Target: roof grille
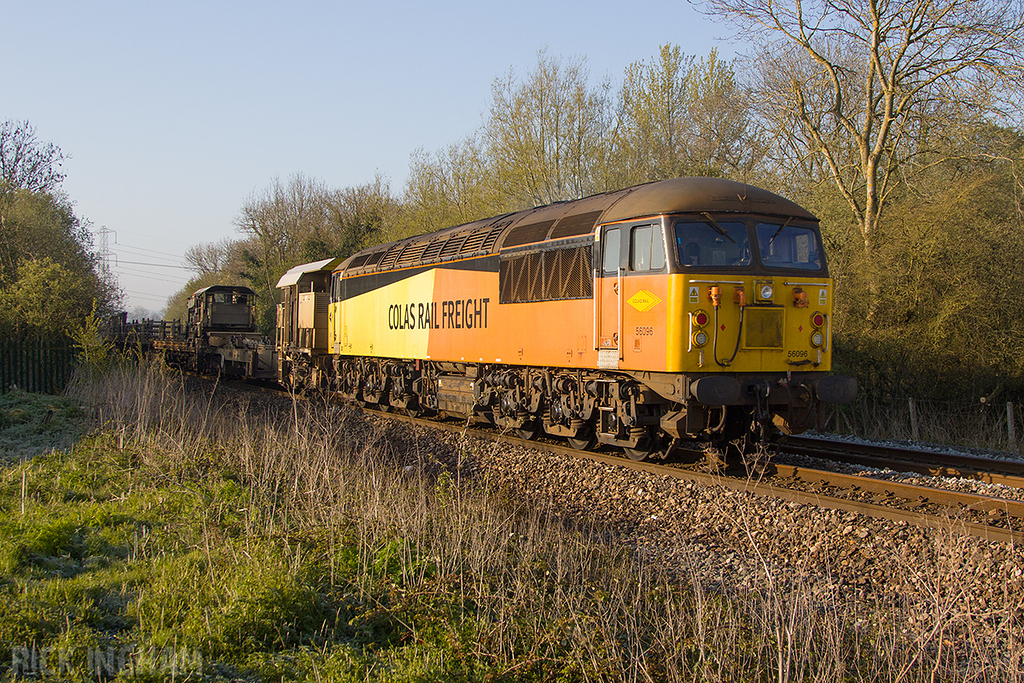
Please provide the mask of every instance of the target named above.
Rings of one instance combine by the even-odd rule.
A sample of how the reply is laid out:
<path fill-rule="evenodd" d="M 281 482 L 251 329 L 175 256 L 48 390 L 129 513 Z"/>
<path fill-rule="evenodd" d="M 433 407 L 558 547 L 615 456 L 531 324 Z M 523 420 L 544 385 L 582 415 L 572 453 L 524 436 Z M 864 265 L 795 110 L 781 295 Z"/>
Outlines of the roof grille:
<path fill-rule="evenodd" d="M 512 229 L 506 238 L 502 246 L 507 247 L 537 242 L 544 240 L 554 221 L 549 220 L 531 224 L 517 226 Z"/>
<path fill-rule="evenodd" d="M 572 215 L 561 218 L 557 223 L 551 233 L 551 239 L 555 239 L 585 234 L 591 232 L 601 215 L 603 211 L 595 211 L 586 213 Z"/>

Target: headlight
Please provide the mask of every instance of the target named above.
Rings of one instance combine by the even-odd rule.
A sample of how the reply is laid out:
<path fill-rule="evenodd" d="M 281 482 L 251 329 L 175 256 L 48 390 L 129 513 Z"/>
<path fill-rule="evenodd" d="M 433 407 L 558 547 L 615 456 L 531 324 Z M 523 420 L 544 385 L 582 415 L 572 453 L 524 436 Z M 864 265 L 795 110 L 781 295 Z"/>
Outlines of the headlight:
<path fill-rule="evenodd" d="M 769 300 L 773 297 L 774 291 L 772 285 L 768 284 L 763 284 L 760 289 L 760 298 L 763 300 Z"/>
<path fill-rule="evenodd" d="M 815 330 L 811 336 L 811 344 L 817 348 L 821 348 L 824 344 L 824 334 L 819 330 Z"/>
<path fill-rule="evenodd" d="M 707 333 L 703 330 L 699 330 L 694 333 L 692 338 L 694 346 L 701 347 L 705 345 L 708 341 L 708 337 Z"/>

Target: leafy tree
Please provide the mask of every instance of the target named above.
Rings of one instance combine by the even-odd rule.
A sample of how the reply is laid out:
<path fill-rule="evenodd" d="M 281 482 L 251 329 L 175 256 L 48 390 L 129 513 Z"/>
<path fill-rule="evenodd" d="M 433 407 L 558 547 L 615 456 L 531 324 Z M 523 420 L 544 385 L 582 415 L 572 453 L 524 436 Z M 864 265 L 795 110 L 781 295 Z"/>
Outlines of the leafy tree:
<path fill-rule="evenodd" d="M 89 291 L 81 286 L 80 277 L 59 263 L 47 257 L 25 259 L 19 265 L 16 277 L 12 282 L 0 289 L 0 319 L 8 329 L 16 333 L 35 331 L 47 334 L 61 334 L 79 324 L 82 317 L 92 309 L 93 301 Z"/>
<path fill-rule="evenodd" d="M 59 148 L 51 143 L 43 143 L 37 140 L 35 129 L 27 122 L 5 120 L 0 125 L 0 235 L 3 260 L 0 264 L 8 274 L 16 267 L 15 240 L 9 224 L 9 214 L 19 194 L 51 193 L 58 188 L 65 175 L 59 170 L 65 157 Z"/>
<path fill-rule="evenodd" d="M 488 182 L 489 172 L 485 155 L 477 136 L 472 136 L 433 154 L 418 149 L 412 156 L 410 174 L 405 193 L 406 217 L 408 224 L 423 232 L 429 232 L 473 221 L 502 211 L 501 204 L 495 195 L 493 184 Z"/>
<path fill-rule="evenodd" d="M 690 86 L 692 58 L 683 54 L 679 46 L 666 45 L 661 47 L 658 58 L 649 62 L 635 62 L 626 68 L 620 95 L 619 114 L 616 135 L 616 168 L 620 173 L 619 180 L 623 186 L 686 175 L 689 165 L 686 156 L 686 146 L 691 134 L 692 119 L 688 116 L 687 95 Z"/>
<path fill-rule="evenodd" d="M 1024 257 L 1024 222 L 1015 201 L 1022 135 L 1011 130 L 983 127 L 972 134 L 980 150 L 998 146 L 1015 151 L 1016 157 L 991 160 L 959 158 L 935 165 L 919 176 L 914 191 L 890 199 L 885 218 L 878 227 L 875 259 L 886 275 L 878 280 L 878 297 L 872 302 L 870 274 L 860 242 L 859 228 L 844 208 L 842 198 L 833 191 L 831 204 L 822 191 L 816 204 L 808 203 L 822 218 L 836 287 L 835 325 L 840 356 L 868 393 L 944 397 L 951 394 L 988 395 L 999 386 L 1020 396 L 1024 389 L 1024 321 L 1019 314 L 1018 292 L 1024 287 L 1024 274 L 1018 265 Z M 955 150 L 941 150 L 944 157 L 953 157 Z"/>
<path fill-rule="evenodd" d="M 67 329 L 66 325 L 79 320 L 92 310 L 94 300 L 100 314 L 108 314 L 119 305 L 120 294 L 114 282 L 99 267 L 89 231 L 73 211 L 71 203 L 60 191 L 59 184 L 64 177 L 59 165 L 65 157 L 55 145 L 38 141 L 34 129 L 26 122 L 4 121 L 0 126 L 0 299 L 3 303 L 0 313 L 0 325 L 10 331 L 55 333 Z"/>
<path fill-rule="evenodd" d="M 610 187 L 618 187 L 687 175 L 737 176 L 747 173 L 753 148 L 746 105 L 730 65 L 720 60 L 715 50 L 698 62 L 683 53 L 678 45 L 664 45 L 653 60 L 635 62 L 626 68 L 619 100 L 617 123 L 614 135 L 614 153 L 609 161 Z"/>
<path fill-rule="evenodd" d="M 597 190 L 595 182 L 604 153 L 609 123 L 606 88 L 592 88 L 582 58 L 563 62 L 540 51 L 535 70 L 522 82 L 512 70 L 492 84 L 492 104 L 482 132 L 490 179 L 508 211 L 565 200 L 580 198 Z"/>

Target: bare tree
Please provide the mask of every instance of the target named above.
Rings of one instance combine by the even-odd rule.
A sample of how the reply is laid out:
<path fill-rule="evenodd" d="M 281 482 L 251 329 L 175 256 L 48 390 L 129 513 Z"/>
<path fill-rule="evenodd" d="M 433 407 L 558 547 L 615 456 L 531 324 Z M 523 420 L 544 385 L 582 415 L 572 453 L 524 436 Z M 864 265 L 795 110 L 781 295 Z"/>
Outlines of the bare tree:
<path fill-rule="evenodd" d="M 756 57 L 761 66 L 755 88 L 761 111 L 772 117 L 784 141 L 823 170 L 845 199 L 859 227 L 868 263 L 874 263 L 876 230 L 886 200 L 917 161 L 926 135 L 952 111 L 998 115 L 1000 89 L 1020 82 L 1024 44 L 1024 14 L 1020 0 L 705 0 L 702 4 L 709 15 L 739 21 L 758 50 Z"/>
<path fill-rule="evenodd" d="M 327 204 L 331 219 L 331 230 L 328 241 L 324 245 L 324 256 L 347 257 L 365 247 L 406 236 L 407 226 L 398 227 L 396 218 L 399 212 L 399 204 L 392 198 L 389 183 L 383 175 L 377 173 L 373 182 L 331 192 Z"/>
<path fill-rule="evenodd" d="M 436 230 L 470 221 L 501 212 L 502 208 L 493 195 L 487 182 L 486 160 L 477 137 L 471 136 L 431 155 L 420 149 L 412 155 L 410 173 L 405 192 L 405 202 L 410 215 L 410 223 L 425 231 Z"/>
<path fill-rule="evenodd" d="M 27 190 L 33 192 L 50 192 L 62 182 L 65 176 L 60 170 L 61 163 L 66 157 L 56 145 L 38 141 L 35 128 L 25 121 L 7 120 L 0 124 L 0 195 L 19 190 Z"/>
<path fill-rule="evenodd" d="M 184 255 L 185 262 L 201 276 L 218 273 L 224 270 L 231 254 L 232 239 L 226 238 L 218 242 L 203 243 L 188 248 Z"/>

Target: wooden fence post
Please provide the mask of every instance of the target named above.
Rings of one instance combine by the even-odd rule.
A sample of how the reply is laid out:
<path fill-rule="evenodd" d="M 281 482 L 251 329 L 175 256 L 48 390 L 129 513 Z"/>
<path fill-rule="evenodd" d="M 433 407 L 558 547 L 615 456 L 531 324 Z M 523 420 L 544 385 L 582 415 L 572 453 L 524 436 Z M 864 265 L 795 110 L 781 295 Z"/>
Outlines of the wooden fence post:
<path fill-rule="evenodd" d="M 1011 400 L 1006 404 L 1009 445 L 1011 451 L 1018 452 L 1018 447 L 1015 428 L 1014 405 Z"/>

